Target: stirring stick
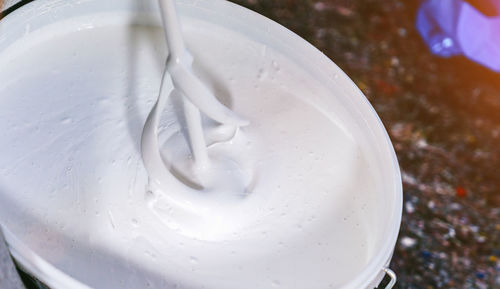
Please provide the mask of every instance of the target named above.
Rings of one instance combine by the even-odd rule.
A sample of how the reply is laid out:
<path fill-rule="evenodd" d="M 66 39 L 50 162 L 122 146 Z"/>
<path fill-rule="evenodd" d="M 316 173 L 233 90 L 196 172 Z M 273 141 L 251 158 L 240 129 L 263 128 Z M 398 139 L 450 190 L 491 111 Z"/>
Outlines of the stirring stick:
<path fill-rule="evenodd" d="M 184 113 L 186 120 L 188 130 L 189 140 L 196 168 L 201 169 L 206 168 L 209 164 L 209 160 L 205 140 L 204 138 L 200 112 L 196 106 L 192 104 L 190 100 L 183 94 L 183 101 Z M 185 46 L 179 21 L 177 17 L 176 9 L 174 0 L 159 0 L 165 29 L 164 30 L 169 51 L 169 57 L 168 62 L 174 61 L 175 62 L 187 61 L 185 55 L 188 53 Z M 191 66 L 192 59 L 191 57 L 189 62 L 188 65 Z"/>
<path fill-rule="evenodd" d="M 240 117 L 219 102 L 215 97 L 193 73 L 191 69 L 193 58 L 186 48 L 182 36 L 180 25 L 175 8 L 175 2 L 171 0 L 159 0 L 160 7 L 169 54 L 163 76 L 159 96 L 146 121 L 141 140 L 141 149 L 144 163 L 150 177 L 157 182 L 161 183 L 167 179 L 175 179 L 164 165 L 160 155 L 157 134 L 159 120 L 169 95 L 166 89 L 170 84 L 183 95 L 184 113 L 186 120 L 190 145 L 194 161 L 195 171 L 209 167 L 209 161 L 202 123 L 200 111 L 221 124 L 233 126 L 235 131 L 238 126 L 247 125 L 248 121 Z"/>
<path fill-rule="evenodd" d="M 164 27 L 165 34 L 169 51 L 166 68 L 172 79 L 175 88 L 182 92 L 199 110 L 214 120 L 224 124 L 228 124 L 238 126 L 247 126 L 249 122 L 239 116 L 219 102 L 215 97 L 195 75 L 191 72 L 191 66 L 193 58 L 185 47 L 180 26 L 175 8 L 175 4 L 173 0 L 159 0 Z"/>

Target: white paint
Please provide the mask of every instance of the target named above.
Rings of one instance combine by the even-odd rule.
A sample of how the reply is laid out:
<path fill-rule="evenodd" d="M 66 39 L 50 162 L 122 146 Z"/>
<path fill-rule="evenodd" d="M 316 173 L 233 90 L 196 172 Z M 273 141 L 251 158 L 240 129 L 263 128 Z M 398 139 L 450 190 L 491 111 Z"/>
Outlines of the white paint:
<path fill-rule="evenodd" d="M 104 7 L 100 1 L 88 0 L 75 2 L 39 0 L 15 17 L 0 22 L 0 31 L 8 31 L 0 40 L 0 128 L 0 220 L 16 237 L 11 244 L 34 272 L 51 272 L 48 265 L 26 255 L 23 243 L 56 268 L 90 286 L 98 288 L 274 288 L 369 288 L 390 258 L 396 238 L 401 209 L 400 182 L 394 155 L 386 134 L 368 103 L 345 75 L 322 55 L 286 30 L 260 17 L 220 1 L 181 2 L 187 46 L 195 57 L 193 71 L 222 103 L 238 114 L 248 117 L 251 124 L 236 131 L 232 125 L 218 129 L 215 122 L 205 119 L 208 154 L 215 169 L 233 163 L 233 169 L 217 171 L 239 181 L 208 184 L 206 195 L 175 185 L 175 179 L 167 180 L 168 192 L 148 191 L 148 176 L 142 163 L 140 138 L 144 123 L 156 100 L 167 53 L 159 19 L 154 18 L 158 11 L 154 1 L 137 8 L 137 1 L 111 0 Z M 175 91 L 168 100 L 158 125 L 158 142 L 163 159 L 181 173 L 190 171 L 191 162 L 182 162 L 190 153 L 178 115 L 182 113 L 182 96 Z M 60 284 L 58 275 L 42 275 L 49 284 Z M 25 36 L 23 24 L 31 20 L 31 32 Z M 206 107 L 201 99 L 190 99 L 198 108 Z M 153 12 L 140 16 L 131 12 L 137 9 Z M 236 116 L 224 111 L 224 123 Z M 165 91 L 172 90 L 172 82 L 163 83 Z M 230 136 L 231 142 L 213 143 Z M 240 183 L 245 184 L 246 194 L 241 194 Z M 213 111 L 206 114 L 212 117 L 221 114 Z"/>

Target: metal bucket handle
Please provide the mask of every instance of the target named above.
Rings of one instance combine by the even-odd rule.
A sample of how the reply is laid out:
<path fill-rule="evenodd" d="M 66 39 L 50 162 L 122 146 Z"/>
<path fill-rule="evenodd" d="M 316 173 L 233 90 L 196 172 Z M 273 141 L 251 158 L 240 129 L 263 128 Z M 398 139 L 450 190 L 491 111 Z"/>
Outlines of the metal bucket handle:
<path fill-rule="evenodd" d="M 397 279 L 397 277 L 394 271 L 393 271 L 389 268 L 384 268 L 383 270 L 385 273 L 385 275 L 383 279 L 385 279 L 385 276 L 387 276 L 391 279 L 390 280 L 386 286 L 384 288 L 380 287 L 380 283 L 375 289 L 392 289 L 396 283 Z M 382 279 L 381 283 L 383 281 Z"/>

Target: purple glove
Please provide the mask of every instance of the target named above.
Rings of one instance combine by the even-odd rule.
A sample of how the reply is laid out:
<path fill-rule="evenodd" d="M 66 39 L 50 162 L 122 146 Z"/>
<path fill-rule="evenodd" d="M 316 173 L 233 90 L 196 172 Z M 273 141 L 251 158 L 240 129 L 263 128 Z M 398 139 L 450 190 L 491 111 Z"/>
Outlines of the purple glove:
<path fill-rule="evenodd" d="M 500 72 L 500 16 L 488 17 L 484 15 L 468 3 L 460 0 L 427 0 L 421 4 L 417 16 L 416 26 L 422 37 L 433 53 L 442 57 L 448 57 L 461 54 L 474 61 L 495 71 Z M 497 13 L 500 9 L 500 0 L 489 0 L 493 6 L 497 7 Z"/>

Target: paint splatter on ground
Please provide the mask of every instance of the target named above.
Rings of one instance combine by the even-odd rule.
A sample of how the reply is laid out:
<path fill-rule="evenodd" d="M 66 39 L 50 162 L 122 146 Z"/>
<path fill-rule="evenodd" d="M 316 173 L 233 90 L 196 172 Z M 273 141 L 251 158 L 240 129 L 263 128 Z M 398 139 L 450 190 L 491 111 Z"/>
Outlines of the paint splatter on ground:
<path fill-rule="evenodd" d="M 305 38 L 337 63 L 357 84 L 377 110 L 393 141 L 402 170 L 404 189 L 404 213 L 401 231 L 391 266 L 398 274 L 398 288 L 500 288 L 500 76 L 461 57 L 442 59 L 432 56 L 414 28 L 414 21 L 419 1 L 373 0 L 315 1 L 311 0 L 237 0 L 234 1 L 271 18 Z"/>

